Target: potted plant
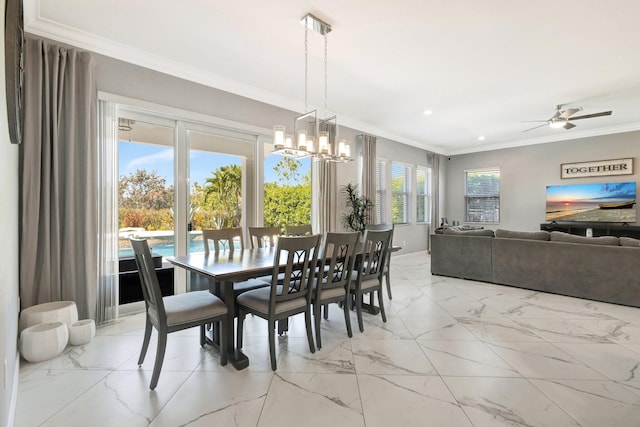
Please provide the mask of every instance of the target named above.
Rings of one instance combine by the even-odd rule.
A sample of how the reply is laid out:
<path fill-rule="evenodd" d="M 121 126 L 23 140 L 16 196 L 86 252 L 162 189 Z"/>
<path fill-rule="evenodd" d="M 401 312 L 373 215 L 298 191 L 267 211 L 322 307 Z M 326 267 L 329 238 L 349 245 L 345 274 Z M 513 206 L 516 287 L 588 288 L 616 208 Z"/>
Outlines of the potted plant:
<path fill-rule="evenodd" d="M 360 195 L 356 186 L 350 183 L 342 187 L 342 193 L 344 193 L 346 197 L 346 203 L 347 211 L 342 213 L 342 224 L 347 230 L 364 232 L 366 224 L 368 224 L 371 217 L 371 211 L 374 205 L 370 199 Z"/>

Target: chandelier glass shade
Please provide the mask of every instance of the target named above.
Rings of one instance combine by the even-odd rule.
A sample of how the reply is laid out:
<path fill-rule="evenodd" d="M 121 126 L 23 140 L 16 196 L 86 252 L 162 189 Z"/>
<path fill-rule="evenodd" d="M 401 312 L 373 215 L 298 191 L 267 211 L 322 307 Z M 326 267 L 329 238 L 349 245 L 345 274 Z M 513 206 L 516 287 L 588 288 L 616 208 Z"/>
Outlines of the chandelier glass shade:
<path fill-rule="evenodd" d="M 295 118 L 293 135 L 288 133 L 284 125 L 274 125 L 273 130 L 273 137 L 274 153 L 295 158 L 313 157 L 314 159 L 338 162 L 347 162 L 352 160 L 350 143 L 344 139 L 340 139 L 338 135 L 338 125 L 336 116 L 326 117 L 327 96 L 327 35 L 331 30 L 330 25 L 310 14 L 306 14 L 300 22 L 305 28 L 305 113 Z M 324 36 L 324 111 L 325 119 L 318 119 L 317 110 L 308 111 L 308 35 L 309 29 Z"/>

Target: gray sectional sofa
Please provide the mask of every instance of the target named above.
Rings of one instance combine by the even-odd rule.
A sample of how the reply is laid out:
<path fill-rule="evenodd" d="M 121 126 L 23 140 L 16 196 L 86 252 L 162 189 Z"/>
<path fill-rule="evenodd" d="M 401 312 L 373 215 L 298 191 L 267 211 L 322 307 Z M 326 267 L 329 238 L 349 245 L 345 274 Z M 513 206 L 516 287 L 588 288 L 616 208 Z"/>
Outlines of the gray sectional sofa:
<path fill-rule="evenodd" d="M 618 304 L 640 307 L 640 240 L 630 238 L 610 236 L 596 237 L 583 237 L 555 231 L 520 232 L 503 230 L 469 230 L 445 229 L 442 234 L 431 234 L 431 274 L 482 281 Z"/>

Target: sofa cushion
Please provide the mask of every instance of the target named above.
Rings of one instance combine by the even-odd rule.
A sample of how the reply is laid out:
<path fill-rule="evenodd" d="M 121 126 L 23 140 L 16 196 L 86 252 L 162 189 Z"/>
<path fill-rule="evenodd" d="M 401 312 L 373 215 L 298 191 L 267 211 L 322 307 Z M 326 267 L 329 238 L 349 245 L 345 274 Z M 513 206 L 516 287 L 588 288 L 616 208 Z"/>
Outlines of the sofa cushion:
<path fill-rule="evenodd" d="M 524 231 L 513 231 L 509 230 L 497 229 L 495 232 L 495 238 L 510 238 L 530 240 L 536 240 L 547 241 L 550 239 L 549 232 L 545 231 L 536 231 L 532 232 Z"/>
<path fill-rule="evenodd" d="M 601 245 L 618 246 L 619 244 L 618 237 L 612 236 L 590 237 L 579 236 L 557 231 L 551 231 L 550 234 L 550 241 L 573 243 L 577 243 L 597 245 Z"/>
<path fill-rule="evenodd" d="M 638 239 L 627 237 L 619 237 L 619 242 L 620 246 L 635 247 L 639 247 L 640 245 L 640 240 Z"/>
<path fill-rule="evenodd" d="M 457 235 L 470 236 L 481 236 L 494 237 L 494 230 L 486 229 L 461 230 L 452 227 L 444 229 L 443 234 Z"/>

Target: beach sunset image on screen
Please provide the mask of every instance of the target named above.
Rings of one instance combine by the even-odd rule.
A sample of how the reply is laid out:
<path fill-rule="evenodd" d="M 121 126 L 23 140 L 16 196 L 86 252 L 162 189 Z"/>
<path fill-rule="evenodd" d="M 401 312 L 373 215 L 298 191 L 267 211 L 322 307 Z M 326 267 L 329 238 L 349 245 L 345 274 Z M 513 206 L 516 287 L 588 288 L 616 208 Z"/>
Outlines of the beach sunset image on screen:
<path fill-rule="evenodd" d="M 630 223 L 636 221 L 636 182 L 621 182 L 619 183 L 602 183 L 546 186 L 546 221 L 614 222 Z"/>

